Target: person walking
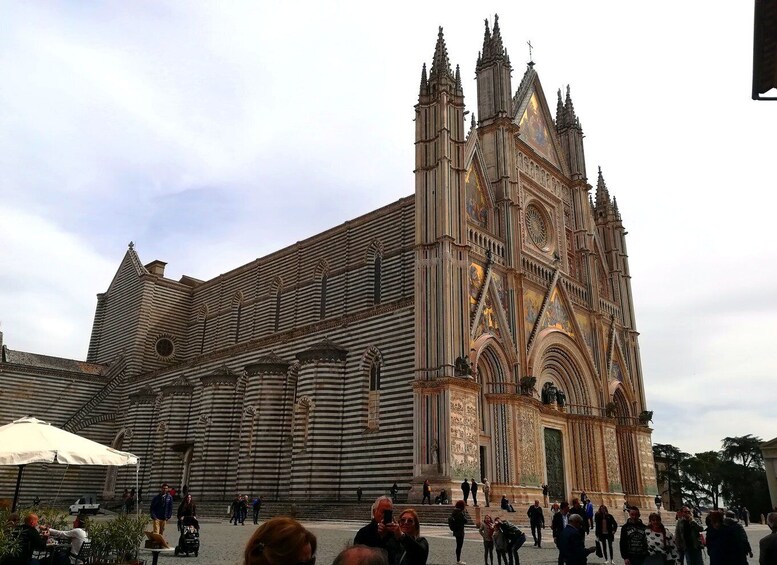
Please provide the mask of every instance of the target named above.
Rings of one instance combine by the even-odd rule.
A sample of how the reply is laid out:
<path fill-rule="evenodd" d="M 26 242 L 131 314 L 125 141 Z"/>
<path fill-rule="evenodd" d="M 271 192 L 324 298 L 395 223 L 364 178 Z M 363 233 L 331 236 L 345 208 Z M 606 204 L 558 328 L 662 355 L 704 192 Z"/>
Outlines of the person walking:
<path fill-rule="evenodd" d="M 646 533 L 648 545 L 648 556 L 644 561 L 644 565 L 664 565 L 667 563 L 676 563 L 679 558 L 675 544 L 674 536 L 668 532 L 662 523 L 661 516 L 657 513 L 651 513 L 649 516 L 649 524 Z"/>
<path fill-rule="evenodd" d="M 494 523 L 490 515 L 486 515 L 482 523 L 477 526 L 483 540 L 484 548 L 484 561 L 485 565 L 489 565 L 489 559 L 490 561 L 490 565 L 493 565 L 494 551 L 494 532 L 495 530 Z"/>
<path fill-rule="evenodd" d="M 632 507 L 629 511 L 629 518 L 621 529 L 620 544 L 620 548 L 621 556 L 624 560 L 625 565 L 644 565 L 645 560 L 649 554 L 648 549 L 646 528 L 645 524 L 641 521 L 639 509 Z"/>
<path fill-rule="evenodd" d="M 240 523 L 244 526 L 247 515 L 248 507 L 248 502 L 246 494 L 240 496 L 239 506 L 240 514 Z"/>
<path fill-rule="evenodd" d="M 171 518 L 173 509 L 173 501 L 172 497 L 169 493 L 169 484 L 163 483 L 160 488 L 160 492 L 152 499 L 150 506 L 150 514 L 153 521 L 153 533 L 163 535 L 166 523 Z"/>
<path fill-rule="evenodd" d="M 539 500 L 535 500 L 533 505 L 527 510 L 527 516 L 528 516 L 535 547 L 541 547 L 541 542 L 542 530 L 545 526 L 543 510 L 539 503 Z"/>
<path fill-rule="evenodd" d="M 746 564 L 748 557 L 752 558 L 753 554 L 751 546 L 748 539 L 747 534 L 737 518 L 737 514 L 730 510 L 725 513 L 723 522 L 726 527 L 730 528 L 736 541 L 737 553 L 735 564 Z"/>
<path fill-rule="evenodd" d="M 177 522 L 179 531 L 183 531 L 183 519 L 186 517 L 191 517 L 196 518 L 197 513 L 196 510 L 196 505 L 193 501 L 191 494 L 187 494 L 179 505 L 177 512 Z"/>
<path fill-rule="evenodd" d="M 470 484 L 467 480 L 466 477 L 461 484 L 461 488 L 463 496 L 463 500 L 466 507 L 470 492 Z"/>
<path fill-rule="evenodd" d="M 240 519 L 240 496 L 236 494 L 230 506 L 229 511 L 231 515 L 230 522 L 237 526 Z"/>
<path fill-rule="evenodd" d="M 562 533 L 567 526 L 569 521 L 569 503 L 566 501 L 562 501 L 559 507 L 559 511 L 553 515 L 551 527 L 554 543 L 559 550 L 558 559 L 558 565 L 564 565 L 564 559 L 560 545 Z"/>
<path fill-rule="evenodd" d="M 423 484 L 423 493 L 422 506 L 428 499 L 428 504 L 430 505 L 432 504 L 431 499 L 431 489 L 430 482 L 427 478 Z"/>
<path fill-rule="evenodd" d="M 759 565 L 773 565 L 777 564 L 777 512 L 770 512 L 767 517 L 767 524 L 770 529 L 771 533 L 761 539 L 759 543 L 760 554 L 759 557 Z"/>
<path fill-rule="evenodd" d="M 691 511 L 689 507 L 685 506 L 680 511 L 675 530 L 675 543 L 678 551 L 679 561 L 688 565 L 703 565 L 701 536 L 703 529 L 701 525 L 697 521 L 693 519 Z"/>
<path fill-rule="evenodd" d="M 595 551 L 596 547 L 586 548 L 584 542 L 585 536 L 583 532 L 584 528 L 584 518 L 577 514 L 570 514 L 568 523 L 561 533 L 559 540 L 559 548 L 560 558 L 565 565 L 586 565 L 587 561 L 587 556 Z"/>
<path fill-rule="evenodd" d="M 258 524 L 259 515 L 261 510 L 262 502 L 261 496 L 257 495 L 255 499 L 252 502 L 253 518 L 253 522 L 255 525 Z"/>
<path fill-rule="evenodd" d="M 600 505 L 598 510 L 594 517 L 594 531 L 597 542 L 601 547 L 603 559 L 606 564 L 613 564 L 614 560 L 613 545 L 614 535 L 618 527 L 614 517 L 608 512 L 608 508 L 604 505 Z"/>
<path fill-rule="evenodd" d="M 459 499 L 455 505 L 452 513 L 448 519 L 448 525 L 456 540 L 456 547 L 455 551 L 456 555 L 456 561 L 457 565 L 465 565 L 465 562 L 461 561 L 461 554 L 464 538 L 466 519 L 464 515 L 465 501 Z M 465 478 L 464 484 L 468 484 Z"/>
<path fill-rule="evenodd" d="M 477 500 L 478 484 L 475 480 L 476 479 L 472 478 L 471 481 L 470 491 L 472 496 L 474 506 L 478 506 Z"/>

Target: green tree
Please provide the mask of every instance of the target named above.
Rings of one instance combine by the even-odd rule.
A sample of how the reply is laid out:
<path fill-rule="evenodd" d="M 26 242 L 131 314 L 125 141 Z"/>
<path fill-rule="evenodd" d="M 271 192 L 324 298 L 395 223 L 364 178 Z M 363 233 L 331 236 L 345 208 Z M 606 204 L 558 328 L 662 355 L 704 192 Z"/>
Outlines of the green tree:
<path fill-rule="evenodd" d="M 764 462 L 760 446 L 763 441 L 761 438 L 748 434 L 743 436 L 727 437 L 722 440 L 722 448 L 720 453 L 722 461 L 740 462 L 745 468 L 760 469 L 764 469 Z"/>
<path fill-rule="evenodd" d="M 719 507 L 724 479 L 725 479 L 721 459 L 719 453 L 714 451 L 710 451 L 695 454 L 680 463 L 682 478 L 682 489 L 684 494 L 697 505 L 702 505 L 706 503 L 711 503 L 713 507 Z"/>

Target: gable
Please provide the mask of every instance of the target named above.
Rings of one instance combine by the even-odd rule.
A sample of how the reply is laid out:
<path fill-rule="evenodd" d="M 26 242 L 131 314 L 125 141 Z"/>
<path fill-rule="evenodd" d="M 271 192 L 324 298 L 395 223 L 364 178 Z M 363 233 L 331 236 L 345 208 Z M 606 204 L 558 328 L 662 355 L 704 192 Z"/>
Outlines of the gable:
<path fill-rule="evenodd" d="M 545 104 L 541 100 L 536 91 L 532 91 L 529 97 L 522 115 L 519 121 L 519 138 L 523 140 L 538 153 L 554 165 L 560 168 L 560 163 L 552 134 L 553 129 L 549 113 Z"/>
<path fill-rule="evenodd" d="M 563 331 L 571 336 L 575 336 L 575 333 L 568 310 L 560 294 L 558 287 L 555 287 L 551 294 L 548 305 L 542 319 L 540 328 L 554 328 Z"/>

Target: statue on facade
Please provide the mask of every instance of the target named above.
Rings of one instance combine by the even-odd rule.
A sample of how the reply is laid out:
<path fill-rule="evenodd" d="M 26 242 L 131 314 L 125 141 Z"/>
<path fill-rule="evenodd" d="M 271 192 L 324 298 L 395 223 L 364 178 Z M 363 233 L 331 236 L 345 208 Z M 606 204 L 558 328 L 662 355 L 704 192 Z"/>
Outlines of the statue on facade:
<path fill-rule="evenodd" d="M 617 411 L 617 407 L 615 403 L 616 402 L 608 402 L 605 408 L 605 413 L 606 417 L 610 418 L 614 418 L 616 415 Z"/>
<path fill-rule="evenodd" d="M 542 404 L 555 404 L 557 397 L 557 390 L 555 386 L 552 382 L 548 382 L 543 385 L 541 396 Z"/>
<path fill-rule="evenodd" d="M 439 448 L 439 444 L 436 438 L 432 444 L 432 464 L 436 466 L 437 472 L 438 474 L 441 473 L 441 469 Z"/>
<path fill-rule="evenodd" d="M 562 408 L 565 406 L 566 397 L 565 394 L 562 389 L 557 389 L 556 394 L 556 400 L 559 407 Z"/>
<path fill-rule="evenodd" d="M 520 393 L 525 396 L 532 396 L 536 389 L 535 390 L 536 381 L 537 381 L 536 377 L 530 376 L 525 376 L 520 379 Z"/>
<path fill-rule="evenodd" d="M 454 366 L 454 375 L 460 377 L 472 377 L 472 366 L 470 361 L 467 356 L 459 356 L 456 360 Z"/>
<path fill-rule="evenodd" d="M 648 423 L 652 422 L 653 411 L 650 411 L 644 410 L 639 414 L 638 418 L 641 425 L 646 426 L 648 425 Z"/>

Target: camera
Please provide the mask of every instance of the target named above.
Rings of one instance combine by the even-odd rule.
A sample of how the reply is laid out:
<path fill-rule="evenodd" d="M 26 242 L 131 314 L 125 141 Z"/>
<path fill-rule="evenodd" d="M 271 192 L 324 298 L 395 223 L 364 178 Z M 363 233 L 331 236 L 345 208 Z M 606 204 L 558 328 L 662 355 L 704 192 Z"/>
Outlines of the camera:
<path fill-rule="evenodd" d="M 393 510 L 389 509 L 384 511 L 383 516 L 383 524 L 388 525 L 392 523 L 393 521 Z"/>

